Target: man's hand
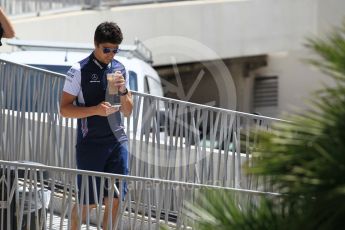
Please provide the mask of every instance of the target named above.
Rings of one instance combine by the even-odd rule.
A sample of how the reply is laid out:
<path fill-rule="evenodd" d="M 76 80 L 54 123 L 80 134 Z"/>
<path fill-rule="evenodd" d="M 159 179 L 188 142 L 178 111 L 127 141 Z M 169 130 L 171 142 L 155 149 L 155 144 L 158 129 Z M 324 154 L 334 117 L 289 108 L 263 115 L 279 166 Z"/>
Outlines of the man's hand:
<path fill-rule="evenodd" d="M 126 83 L 124 78 L 120 71 L 116 71 L 115 74 L 115 85 L 119 90 L 122 94 L 124 92 L 126 88 L 125 83 Z"/>
<path fill-rule="evenodd" d="M 122 114 L 126 117 L 128 117 L 131 115 L 133 107 L 133 103 L 132 98 L 130 91 L 127 91 L 129 92 L 125 95 L 120 95 L 121 109 Z M 115 88 L 116 86 L 119 90 L 119 92 L 123 94 L 126 90 L 126 82 L 123 76 L 120 71 L 116 71 L 115 74 Z"/>
<path fill-rule="evenodd" d="M 96 106 L 96 114 L 100 116 L 109 116 L 109 115 L 114 113 L 118 111 L 120 109 L 117 107 L 112 107 L 110 103 L 108 102 L 102 102 Z"/>
<path fill-rule="evenodd" d="M 1 6 L 0 8 L 0 26 L 1 26 L 3 30 L 3 34 L 2 37 L 7 38 L 13 38 L 15 36 L 15 32 L 13 27 L 12 24 L 2 8 Z"/>

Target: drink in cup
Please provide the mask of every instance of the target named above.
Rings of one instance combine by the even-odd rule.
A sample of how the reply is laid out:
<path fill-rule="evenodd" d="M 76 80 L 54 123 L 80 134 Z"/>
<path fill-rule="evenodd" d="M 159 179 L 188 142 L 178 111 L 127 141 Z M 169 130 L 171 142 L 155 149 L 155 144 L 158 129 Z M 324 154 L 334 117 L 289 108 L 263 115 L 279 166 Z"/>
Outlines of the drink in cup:
<path fill-rule="evenodd" d="M 116 79 L 119 73 L 117 72 L 113 73 L 107 73 L 107 77 L 109 93 L 111 95 L 117 95 L 118 93 L 118 87 L 115 86 Z"/>

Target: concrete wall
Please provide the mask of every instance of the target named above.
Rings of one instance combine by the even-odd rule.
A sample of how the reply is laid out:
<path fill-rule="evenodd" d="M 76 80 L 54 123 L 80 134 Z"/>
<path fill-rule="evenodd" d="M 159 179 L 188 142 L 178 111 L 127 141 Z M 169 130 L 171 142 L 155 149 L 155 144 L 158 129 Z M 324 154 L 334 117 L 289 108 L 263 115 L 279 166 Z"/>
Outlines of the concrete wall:
<path fill-rule="evenodd" d="M 305 109 L 308 107 L 308 102 L 312 97 L 312 92 L 323 87 L 322 85 L 325 84 L 332 85 L 332 80 L 305 62 L 306 59 L 316 57 L 314 53 L 302 46 L 300 49 L 292 50 L 287 50 L 284 52 L 270 53 L 268 56 L 268 66 L 255 72 L 256 75 L 277 75 L 279 79 L 279 89 L 278 108 L 260 108 L 260 112 L 265 115 L 277 117 L 278 116 L 285 112 L 296 112 L 296 110 Z M 339 26 L 344 19 L 345 1 L 337 0 L 332 0 L 328 1 L 318 0 L 316 10 L 317 16 L 311 25 L 311 27 L 315 27 L 315 32 L 313 35 L 307 32 L 306 30 L 304 38 L 315 36 L 320 37 L 325 37 L 335 26 Z M 305 38 L 303 44 L 307 43 Z"/>
<path fill-rule="evenodd" d="M 270 54 L 268 57 L 268 67 L 263 68 L 256 72 L 256 76 L 278 76 L 278 108 L 270 107 L 266 107 L 257 108 L 256 111 L 264 115 L 277 117 L 283 112 L 294 112 L 298 109 L 306 107 L 306 101 L 312 91 L 318 89 L 322 80 L 325 80 L 319 72 L 303 63 L 301 60 L 311 54 L 304 50 L 305 51 L 285 52 Z"/>
<path fill-rule="evenodd" d="M 300 58 L 307 58 L 308 52 L 303 47 L 306 37 L 323 33 L 329 31 L 330 25 L 339 24 L 345 8 L 345 1 L 337 0 L 222 0 L 191 1 L 119 7 L 109 9 L 74 12 L 52 15 L 43 15 L 39 17 L 31 18 L 13 19 L 18 38 L 24 39 L 81 42 L 92 42 L 95 28 L 101 21 L 110 20 L 117 21 L 123 30 L 125 38 L 124 43 L 131 43 L 137 37 L 144 41 L 147 46 L 152 49 L 156 66 L 186 63 L 202 63 L 209 60 L 220 60 L 257 55 L 268 54 L 268 67 L 250 73 L 250 78 L 242 78 L 243 65 L 226 65 L 232 74 L 224 86 L 225 90 L 230 87 L 232 81 L 236 82 L 237 92 L 238 110 L 252 113 L 251 100 L 252 78 L 256 75 L 279 75 L 279 108 L 264 108 L 260 111 L 267 115 L 278 116 L 283 110 L 291 111 L 292 107 L 305 107 L 304 100 L 312 90 L 320 88 L 320 80 L 326 79 L 320 74 L 301 63 Z M 205 87 L 209 86 L 210 82 L 200 86 L 199 92 L 205 92 Z M 217 103 L 227 108 L 235 109 L 226 103 Z M 216 89 L 224 94 L 224 89 Z M 205 102 L 196 98 L 195 102 Z"/>
<path fill-rule="evenodd" d="M 318 34 L 325 34 L 329 32 L 334 26 L 338 26 L 343 22 L 345 21 L 345 11 L 344 13 L 345 5 L 345 1 L 341 0 L 326 0 L 328 1 L 321 0 L 317 0 L 318 4 L 318 8 L 317 10 L 318 14 L 317 21 L 317 26 Z"/>
<path fill-rule="evenodd" d="M 118 22 L 122 28 L 125 36 L 124 43 L 132 43 L 135 37 L 145 41 L 154 53 L 155 65 L 170 64 L 172 54 L 176 59 L 177 63 L 192 62 L 196 59 L 201 60 L 247 56 L 270 53 L 279 51 L 299 48 L 306 32 L 315 30 L 310 26 L 315 18 L 317 3 L 313 0 L 290 1 L 262 0 L 201 0 L 199 1 L 189 1 L 173 3 L 162 3 L 132 6 L 118 7 L 107 10 L 85 11 L 42 16 L 29 19 L 13 19 L 18 38 L 25 39 L 54 40 L 80 42 L 92 42 L 95 27 L 102 21 L 111 20 Z M 205 50 L 198 50 L 200 44 L 206 46 Z M 206 52 L 208 47 L 212 52 Z M 188 39 L 178 39 L 182 37 Z M 196 57 L 193 53 L 197 53 Z"/>

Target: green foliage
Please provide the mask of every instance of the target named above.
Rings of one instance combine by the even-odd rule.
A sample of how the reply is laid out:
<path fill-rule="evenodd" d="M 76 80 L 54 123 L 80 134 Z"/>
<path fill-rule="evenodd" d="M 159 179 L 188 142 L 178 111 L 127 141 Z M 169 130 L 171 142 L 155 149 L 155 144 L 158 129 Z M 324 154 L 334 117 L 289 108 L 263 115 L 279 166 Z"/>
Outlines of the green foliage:
<path fill-rule="evenodd" d="M 320 59 L 316 59 L 310 60 L 310 63 L 317 67 L 324 72 L 329 76 L 334 78 L 338 81 L 344 83 L 345 79 L 344 77 L 345 67 L 344 58 L 345 60 L 345 52 L 344 54 L 345 46 L 345 22 L 344 20 L 342 27 L 335 29 L 333 33 L 329 35 L 326 39 L 318 38 L 308 39 L 308 42 L 306 46 L 314 51 L 319 55 Z"/>
<path fill-rule="evenodd" d="M 282 217 L 282 210 L 275 210 L 273 199 L 271 200 L 260 199 L 260 197 L 252 197 L 252 195 L 238 194 L 222 189 L 214 190 L 209 189 L 207 190 L 202 190 L 198 198 L 194 205 L 186 205 L 190 208 L 187 212 L 191 219 L 196 220 L 195 229 L 202 230 L 214 229 L 221 230 L 232 229 L 245 230 L 268 229 L 274 230 L 285 229 L 279 226 L 285 226 L 285 224 L 281 225 L 285 221 Z M 259 201 L 259 206 L 254 204 Z"/>
<path fill-rule="evenodd" d="M 308 39 L 308 47 L 315 51 L 320 58 L 308 61 L 335 80 L 335 87 L 327 87 L 316 92 L 311 103 L 313 107 L 309 111 L 287 118 L 292 122 L 274 124 L 273 133 L 259 133 L 259 144 L 253 153 L 254 159 L 254 167 L 247 168 L 249 172 L 261 176 L 267 176 L 283 195 L 281 202 L 276 203 L 268 199 L 263 201 L 256 207 L 249 205 L 245 208 L 239 209 L 235 204 L 232 196 L 204 195 L 201 207 L 197 207 L 199 217 L 203 217 L 198 221 L 198 229 L 332 229 L 343 229 L 345 224 L 345 80 L 345 22 L 342 28 L 337 29 L 325 39 Z"/>
<path fill-rule="evenodd" d="M 299 203 L 297 207 L 302 214 L 301 218 L 304 228 L 315 229 L 336 229 L 344 226 L 345 208 L 345 159 L 345 53 L 345 23 L 343 28 L 337 30 L 326 39 L 310 39 L 308 47 L 312 48 L 321 58 L 320 60 L 311 60 L 310 62 L 333 78 L 336 83 L 336 87 L 327 87 L 315 93 L 312 101 L 313 109 L 301 115 L 291 116 L 292 123 L 276 124 L 274 128 L 276 134 L 261 134 L 260 147 L 254 154 L 256 158 L 255 167 L 249 170 L 259 175 L 266 175 L 271 177 L 274 184 L 279 186 L 281 192 L 288 194 L 285 203 Z"/>

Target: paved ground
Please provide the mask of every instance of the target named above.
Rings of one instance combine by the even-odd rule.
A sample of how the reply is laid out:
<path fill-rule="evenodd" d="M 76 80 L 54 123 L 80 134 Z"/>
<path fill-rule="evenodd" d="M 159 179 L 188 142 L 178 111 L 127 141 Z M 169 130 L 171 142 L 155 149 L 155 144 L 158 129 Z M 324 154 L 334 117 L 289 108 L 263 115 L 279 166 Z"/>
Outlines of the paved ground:
<path fill-rule="evenodd" d="M 48 213 L 47 217 L 47 221 L 48 221 L 47 225 L 47 229 L 56 230 L 63 230 L 68 229 L 68 219 L 65 218 L 63 221 L 62 225 L 60 224 L 61 222 L 61 217 L 56 215 L 53 216 L 52 226 L 50 229 L 50 216 Z M 97 227 L 93 226 L 92 225 L 88 227 L 85 225 L 83 225 L 81 229 L 97 230 Z"/>

